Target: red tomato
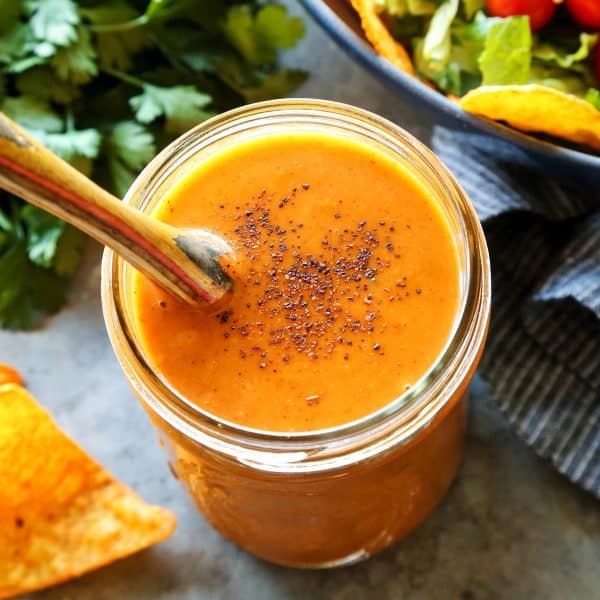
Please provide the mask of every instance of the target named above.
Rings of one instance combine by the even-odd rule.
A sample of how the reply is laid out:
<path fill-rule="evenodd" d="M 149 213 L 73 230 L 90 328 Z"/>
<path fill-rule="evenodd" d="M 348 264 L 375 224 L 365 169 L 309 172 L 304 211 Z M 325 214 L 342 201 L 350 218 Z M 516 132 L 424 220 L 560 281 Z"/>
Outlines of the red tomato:
<path fill-rule="evenodd" d="M 580 25 L 585 28 L 596 30 L 600 30 L 600 0 L 566 0 L 566 5 L 569 12 L 573 19 Z"/>
<path fill-rule="evenodd" d="M 525 15 L 529 16 L 531 30 L 536 31 L 542 28 L 550 21 L 556 10 L 557 6 L 553 0 L 486 0 L 486 7 L 487 11 L 491 16 L 498 17 L 506 17 L 520 15 Z M 589 3 L 593 3 L 598 0 L 589 0 Z"/>

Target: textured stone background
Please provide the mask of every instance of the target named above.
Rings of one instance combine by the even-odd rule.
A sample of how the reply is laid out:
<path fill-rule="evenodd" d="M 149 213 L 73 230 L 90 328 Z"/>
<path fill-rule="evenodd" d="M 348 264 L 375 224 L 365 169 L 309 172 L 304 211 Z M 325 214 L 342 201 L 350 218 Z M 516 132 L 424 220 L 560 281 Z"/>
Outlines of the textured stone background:
<path fill-rule="evenodd" d="M 14 334 L 0 332 L 0 360 L 14 363 L 24 374 L 31 389 L 70 434 L 109 469 L 149 501 L 166 505 L 178 515 L 179 527 L 171 539 L 157 547 L 69 583 L 32 596 L 37 600 L 116 600 L 151 599 L 170 600 L 323 598 L 357 600 L 448 598 L 575 599 L 600 598 L 600 510 L 597 502 L 559 476 L 513 436 L 479 381 L 474 386 L 465 464 L 446 500 L 417 532 L 385 553 L 357 566 L 330 571 L 298 571 L 271 566 L 237 549 L 212 530 L 198 514 L 170 473 L 144 413 L 129 391 L 105 335 L 99 304 L 99 250 L 91 245 L 69 307 L 38 332 Z M 353 103 L 388 116 L 426 141 L 431 125 L 352 63 L 312 24 L 306 40 L 287 60 L 305 65 L 314 75 L 298 95 L 333 99 Z"/>

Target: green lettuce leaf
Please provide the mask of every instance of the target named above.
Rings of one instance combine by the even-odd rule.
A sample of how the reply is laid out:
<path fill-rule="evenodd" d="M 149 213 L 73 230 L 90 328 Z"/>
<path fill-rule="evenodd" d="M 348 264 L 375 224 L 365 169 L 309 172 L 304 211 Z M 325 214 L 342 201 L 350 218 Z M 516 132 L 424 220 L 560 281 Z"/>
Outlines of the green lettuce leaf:
<path fill-rule="evenodd" d="M 451 30 L 452 46 L 451 57 L 451 61 L 457 63 L 461 69 L 472 74 L 480 74 L 479 58 L 485 47 L 486 38 L 491 27 L 499 19 L 487 17 L 480 11 L 475 16 L 474 20 L 469 23 L 457 20 Z"/>
<path fill-rule="evenodd" d="M 415 62 L 418 72 L 434 82 L 444 91 L 458 95 L 462 95 L 471 89 L 481 84 L 481 75 L 479 63 L 479 58 L 484 49 L 487 34 L 492 24 L 498 20 L 486 17 L 482 12 L 478 12 L 473 21 L 469 23 L 456 16 L 450 27 L 450 53 L 446 63 L 427 60 L 423 53 L 423 40 L 417 40 L 415 48 Z"/>
<path fill-rule="evenodd" d="M 380 12 L 385 12 L 391 16 L 398 17 L 403 17 L 407 15 L 419 16 L 430 15 L 434 14 L 441 3 L 441 0 L 377 0 L 378 8 Z"/>
<path fill-rule="evenodd" d="M 531 69 L 529 83 L 534 83 L 556 89 L 560 91 L 582 97 L 586 94 L 590 86 L 588 78 L 576 72 L 566 70 L 556 67 L 549 67 L 542 64 L 534 64 Z"/>
<path fill-rule="evenodd" d="M 469 20 L 473 18 L 477 13 L 485 7 L 485 0 L 464 0 L 462 4 L 463 6 L 463 11 L 466 19 Z"/>
<path fill-rule="evenodd" d="M 422 51 L 423 59 L 429 63 L 429 65 L 435 69 L 445 66 L 449 61 L 451 49 L 450 27 L 457 14 L 459 4 L 459 0 L 448 0 L 438 8 L 432 18 L 425 36 L 423 40 Z"/>
<path fill-rule="evenodd" d="M 528 82 L 530 77 L 532 54 L 531 50 L 532 44 L 531 30 L 528 17 L 518 16 L 498 20 L 491 25 L 486 37 L 484 50 L 479 58 L 479 64 L 481 71 L 483 85 L 505 85 L 524 84 Z"/>
<path fill-rule="evenodd" d="M 533 58 L 548 64 L 554 65 L 565 69 L 569 69 L 587 59 L 598 41 L 599 34 L 593 34 L 582 32 L 579 36 L 579 46 L 575 51 L 570 53 L 554 44 L 547 42 L 537 43 L 532 52 Z"/>
<path fill-rule="evenodd" d="M 598 41 L 598 33 L 584 33 L 579 34 L 579 46 L 575 52 L 568 53 L 553 44 L 546 42 L 536 45 L 533 50 L 533 57 L 538 60 L 555 65 L 564 69 L 569 69 L 575 65 L 587 59 L 590 55 L 592 50 Z"/>
<path fill-rule="evenodd" d="M 594 88 L 590 88 L 587 92 L 585 96 L 585 100 L 590 103 L 596 108 L 600 111 L 600 90 Z"/>

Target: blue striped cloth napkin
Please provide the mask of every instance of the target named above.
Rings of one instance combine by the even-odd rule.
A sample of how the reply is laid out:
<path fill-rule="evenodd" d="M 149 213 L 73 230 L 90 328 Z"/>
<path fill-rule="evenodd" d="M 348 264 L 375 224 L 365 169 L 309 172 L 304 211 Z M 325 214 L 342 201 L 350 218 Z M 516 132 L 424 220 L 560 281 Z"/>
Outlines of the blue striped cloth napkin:
<path fill-rule="evenodd" d="M 484 225 L 491 256 L 493 283 L 492 319 L 487 346 L 480 367 L 480 372 L 510 424 L 517 434 L 541 456 L 549 460 L 557 470 L 585 489 L 600 498 L 600 190 L 578 190 L 559 183 L 524 164 L 525 158 L 506 144 L 478 136 L 437 128 L 431 142 L 434 150 L 457 178 L 473 202 Z"/>

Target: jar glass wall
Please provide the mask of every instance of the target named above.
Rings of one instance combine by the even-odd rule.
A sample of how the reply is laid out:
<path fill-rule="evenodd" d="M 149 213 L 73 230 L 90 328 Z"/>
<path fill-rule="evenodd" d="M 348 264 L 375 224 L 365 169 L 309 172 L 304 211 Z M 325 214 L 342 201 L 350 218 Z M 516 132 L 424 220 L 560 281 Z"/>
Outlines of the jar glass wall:
<path fill-rule="evenodd" d="M 460 306 L 450 339 L 432 368 L 407 392 L 378 411 L 359 420 L 330 429 L 296 433 L 259 431 L 220 420 L 186 400 L 154 369 L 145 354 L 134 317 L 132 286 L 133 269 L 108 249 L 104 255 L 102 274 L 103 311 L 110 339 L 129 382 L 156 427 L 175 474 L 189 490 L 202 513 L 223 534 L 242 547 L 267 560 L 292 566 L 315 567 L 345 564 L 368 557 L 409 533 L 442 500 L 458 469 L 463 451 L 467 389 L 482 352 L 489 319 L 490 301 L 489 261 L 482 229 L 471 204 L 451 175 L 427 148 L 398 127 L 371 113 L 341 104 L 315 100 L 280 100 L 251 105 L 225 114 L 195 128 L 170 145 L 153 160 L 133 184 L 124 202 L 151 214 L 173 185 L 204 160 L 248 140 L 270 135 L 314 132 L 356 140 L 388 155 L 418 177 L 442 211 L 453 234 L 460 262 Z"/>

